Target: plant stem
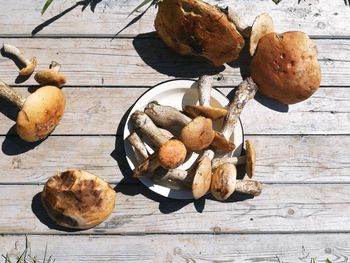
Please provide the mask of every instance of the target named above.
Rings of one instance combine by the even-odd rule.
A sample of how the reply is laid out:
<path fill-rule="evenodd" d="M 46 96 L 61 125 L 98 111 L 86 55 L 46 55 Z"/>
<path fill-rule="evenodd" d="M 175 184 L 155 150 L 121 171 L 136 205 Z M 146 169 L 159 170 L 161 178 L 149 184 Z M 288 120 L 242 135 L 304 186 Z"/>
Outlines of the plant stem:
<path fill-rule="evenodd" d="M 15 105 L 20 109 L 22 109 L 23 105 L 24 105 L 25 99 L 8 85 L 5 83 L 1 81 L 0 82 L 0 97 L 1 97 L 7 100 Z"/>

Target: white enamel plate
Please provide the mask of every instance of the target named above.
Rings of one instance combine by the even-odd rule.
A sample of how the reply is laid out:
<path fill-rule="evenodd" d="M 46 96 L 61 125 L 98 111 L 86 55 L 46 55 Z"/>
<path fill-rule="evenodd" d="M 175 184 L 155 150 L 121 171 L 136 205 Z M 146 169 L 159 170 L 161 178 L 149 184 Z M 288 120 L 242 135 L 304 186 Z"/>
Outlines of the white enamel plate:
<path fill-rule="evenodd" d="M 196 82 L 192 80 L 172 80 L 160 84 L 152 88 L 143 94 L 137 101 L 131 110 L 126 122 L 123 135 L 126 158 L 129 165 L 132 170 L 138 165 L 132 147 L 126 139 L 128 136 L 134 129 L 133 125 L 130 119 L 130 115 L 137 110 L 143 111 L 147 104 L 152 101 L 156 101 L 162 105 L 172 106 L 180 110 L 186 105 L 198 105 L 198 94 Z M 165 197 L 177 199 L 193 199 L 191 189 L 183 188 L 172 188 L 154 183 L 150 177 L 139 177 L 140 181 L 151 190 Z M 236 124 L 234 132 L 231 138 L 236 146 L 236 149 L 228 155 L 239 156 L 241 153 L 243 145 L 243 129 L 240 121 Z M 211 93 L 211 106 L 222 107 L 227 105 L 230 101 L 220 92 L 214 88 Z M 196 153 L 192 153 L 187 159 L 178 169 L 188 169 L 197 159 L 200 153 L 200 152 Z M 222 125 L 222 120 L 213 122 L 215 130 L 219 130 Z M 141 137 L 144 141 L 150 153 L 154 151 L 150 146 L 151 144 L 147 143 L 147 139 Z M 179 129 L 174 128 L 171 132 L 176 135 L 179 131 Z"/>

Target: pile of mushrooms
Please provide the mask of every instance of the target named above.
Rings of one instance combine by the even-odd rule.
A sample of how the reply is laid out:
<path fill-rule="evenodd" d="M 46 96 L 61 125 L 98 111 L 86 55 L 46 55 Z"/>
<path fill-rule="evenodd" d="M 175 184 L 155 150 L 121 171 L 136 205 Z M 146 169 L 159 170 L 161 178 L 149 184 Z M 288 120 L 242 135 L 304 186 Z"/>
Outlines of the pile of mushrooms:
<path fill-rule="evenodd" d="M 249 179 L 237 180 L 236 165 L 246 164 L 246 170 L 249 177 L 253 177 L 255 165 L 255 151 L 251 142 L 246 140 L 246 156 L 230 157 L 231 152 L 236 147 L 231 143 L 231 138 L 235 125 L 244 106 L 255 94 L 256 90 L 255 85 L 249 85 L 248 81 L 244 81 L 238 88 L 234 97 L 227 107 L 221 109 L 210 106 L 211 91 L 214 80 L 213 76 L 201 76 L 197 83 L 200 106 L 188 105 L 184 107 L 186 112 L 191 112 L 192 118 L 173 107 L 160 104 L 152 101 L 145 107 L 144 112 L 136 111 L 130 116 L 135 129 L 127 138 L 134 149 L 136 159 L 138 163 L 133 173 L 134 177 L 148 176 L 155 182 L 176 189 L 186 188 L 191 189 L 194 199 L 200 198 L 210 191 L 217 200 L 227 200 L 235 191 L 256 196 L 260 194 L 262 188 L 259 182 Z M 178 168 L 190 153 L 202 151 L 195 163 L 186 171 Z M 212 116 L 215 119 L 224 117 L 224 124 L 220 131 L 213 130 Z M 149 154 L 142 137 L 147 137 L 154 145 L 155 154 Z M 177 139 L 166 129 L 173 126 L 181 128 Z M 222 157 L 213 159 L 216 155 Z M 171 146 L 167 146 L 172 140 Z M 171 149 L 162 149 L 166 147 Z"/>
<path fill-rule="evenodd" d="M 35 78 L 41 87 L 31 94 L 26 99 L 4 82 L 0 80 L 0 97 L 4 98 L 14 105 L 20 110 L 17 117 L 16 124 L 16 131 L 20 138 L 28 142 L 33 142 L 44 139 L 53 131 L 60 121 L 63 116 L 66 100 L 61 88 L 66 82 L 65 76 L 58 72 L 61 66 L 56 62 L 52 62 L 49 69 L 40 70 L 36 73 Z M 33 73 L 37 64 L 37 61 L 35 57 L 29 60 L 24 55 L 18 48 L 9 44 L 4 44 L 3 47 L 4 52 L 24 65 L 24 67 L 20 70 L 19 75 L 29 75 Z"/>

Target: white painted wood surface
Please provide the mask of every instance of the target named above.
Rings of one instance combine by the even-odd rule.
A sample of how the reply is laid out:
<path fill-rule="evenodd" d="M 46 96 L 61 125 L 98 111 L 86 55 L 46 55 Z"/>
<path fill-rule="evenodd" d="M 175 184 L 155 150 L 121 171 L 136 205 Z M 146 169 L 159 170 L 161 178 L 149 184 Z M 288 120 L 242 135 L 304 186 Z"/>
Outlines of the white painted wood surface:
<path fill-rule="evenodd" d="M 209 235 L 205 234 L 191 235 L 148 235 L 137 238 L 130 236 L 107 235 L 103 236 L 42 236 L 34 235 L 29 237 L 33 255 L 40 255 L 39 260 L 43 259 L 46 243 L 48 247 L 48 255 L 52 255 L 56 262 L 67 262 L 67 257 L 72 262 L 133 262 L 137 261 L 157 263 L 169 262 L 233 262 L 238 263 L 259 262 L 263 263 L 280 262 L 292 262 L 309 263 L 313 260 L 324 263 L 328 259 L 335 263 L 346 262 L 350 252 L 350 244 L 348 234 L 302 234 L 292 235 L 288 234 L 242 235 L 231 234 L 225 235 Z M 25 236 L 6 236 L 0 237 L 0 252 L 7 251 L 12 255 L 16 255 L 24 250 Z"/>
<path fill-rule="evenodd" d="M 149 88 L 163 81 L 176 78 L 195 78 L 204 74 L 224 73 L 224 80 L 216 85 L 226 95 L 232 96 L 232 90 L 248 73 L 249 57 L 245 51 L 237 61 L 218 69 L 195 59 L 180 57 L 165 47 L 154 32 L 153 22 L 156 11 L 153 7 L 140 19 L 126 29 L 115 40 L 111 39 L 119 30 L 141 13 L 126 16 L 138 4 L 139 0 L 102 0 L 92 12 L 89 5 L 84 10 L 79 6 L 60 16 L 56 16 L 75 4 L 75 0 L 56 0 L 44 16 L 39 15 L 43 1 L 0 0 L 0 41 L 14 44 L 25 51 L 26 56 L 37 55 L 40 68 L 46 68 L 52 59 L 62 63 L 62 71 L 69 81 L 64 89 L 67 100 L 67 107 L 64 117 L 51 137 L 39 144 L 25 144 L 12 133 L 16 111 L 0 99 L 0 183 L 0 255 L 24 248 L 24 234 L 29 234 L 33 253 L 42 258 L 46 244 L 57 262 L 268 262 L 324 262 L 327 258 L 333 262 L 347 262 L 350 256 L 349 196 L 350 190 L 350 47 L 350 7 L 342 0 L 283 0 L 277 6 L 270 0 L 253 1 L 239 0 L 209 0 L 210 3 L 233 6 L 241 15 L 244 22 L 251 23 L 257 14 L 266 11 L 273 15 L 277 31 L 300 30 L 307 32 L 317 44 L 322 72 L 321 88 L 307 101 L 287 107 L 259 96 L 247 105 L 242 114 L 242 120 L 246 136 L 255 143 L 258 157 L 256 178 L 264 183 L 263 195 L 251 199 L 238 194 L 227 203 L 218 202 L 209 197 L 195 202 L 170 200 L 156 195 L 145 188 L 136 180 L 124 179 L 131 174 L 125 163 L 122 140 L 123 116 L 137 98 Z M 116 207 L 110 218 L 98 227 L 86 231 L 70 232 L 53 226 L 40 206 L 39 194 L 47 178 L 55 173 L 72 167 L 87 170 L 101 176 L 114 186 L 118 183 Z M 6 81 L 22 94 L 28 95 L 27 87 L 35 84 L 33 77 L 23 83 L 16 80 L 18 70 L 11 60 L 0 57 L 0 79 Z M 35 29 L 42 29 L 32 38 Z"/>

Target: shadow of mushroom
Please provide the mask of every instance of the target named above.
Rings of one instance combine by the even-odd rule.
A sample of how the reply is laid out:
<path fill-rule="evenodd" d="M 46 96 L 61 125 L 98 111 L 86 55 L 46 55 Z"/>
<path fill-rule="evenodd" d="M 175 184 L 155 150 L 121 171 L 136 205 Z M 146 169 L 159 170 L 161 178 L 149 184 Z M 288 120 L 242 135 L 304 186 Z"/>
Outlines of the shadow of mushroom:
<path fill-rule="evenodd" d="M 31 33 L 32 35 L 33 36 L 34 36 L 48 26 L 62 17 L 70 12 L 76 8 L 80 6 L 82 6 L 82 11 L 84 11 L 89 5 L 91 11 L 94 12 L 96 7 L 102 0 L 82 0 L 84 1 L 79 1 L 75 4 L 72 6 L 66 9 L 57 15 L 45 21 L 34 28 Z"/>
<path fill-rule="evenodd" d="M 34 142 L 27 142 L 23 140 L 17 135 L 16 134 L 15 125 L 13 125 L 8 131 L 2 144 L 2 152 L 7 155 L 11 156 L 15 155 L 19 155 L 34 149 L 44 141 L 46 140 L 46 139 Z"/>
<path fill-rule="evenodd" d="M 56 224 L 49 216 L 44 207 L 41 200 L 41 193 L 43 192 L 39 192 L 33 197 L 31 205 L 31 208 L 36 217 L 40 220 L 41 223 L 45 224 L 48 228 L 67 232 L 77 232 L 82 230 L 66 228 Z"/>
<path fill-rule="evenodd" d="M 195 78 L 204 75 L 213 75 L 222 72 L 225 68 L 224 66 L 216 67 L 213 66 L 203 59 L 198 57 L 182 56 L 178 54 L 166 46 L 157 36 L 155 32 L 149 32 L 151 33 L 140 34 L 135 37 L 133 41 L 133 45 L 138 54 L 144 62 L 146 64 L 160 73 L 175 77 L 184 78 Z"/>

